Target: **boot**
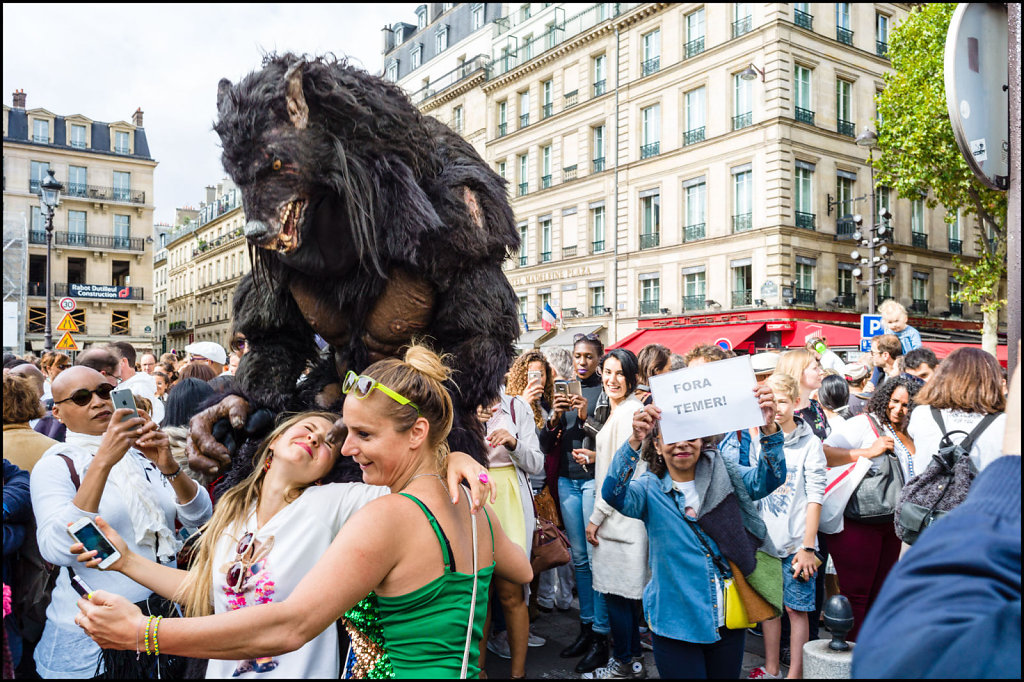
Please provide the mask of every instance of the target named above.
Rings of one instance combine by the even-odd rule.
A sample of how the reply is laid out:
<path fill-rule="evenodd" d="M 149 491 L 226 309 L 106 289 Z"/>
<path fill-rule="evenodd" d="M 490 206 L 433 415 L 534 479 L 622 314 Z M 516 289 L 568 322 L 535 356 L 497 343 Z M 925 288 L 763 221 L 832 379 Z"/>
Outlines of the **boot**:
<path fill-rule="evenodd" d="M 580 633 L 577 638 L 571 645 L 560 652 L 561 658 L 571 658 L 579 656 L 589 650 L 593 638 L 592 625 L 588 623 L 582 623 Z"/>
<path fill-rule="evenodd" d="M 590 672 L 608 663 L 609 657 L 608 639 L 606 635 L 597 633 L 593 633 L 591 646 L 584 656 L 575 667 L 575 672 L 579 673 Z"/>

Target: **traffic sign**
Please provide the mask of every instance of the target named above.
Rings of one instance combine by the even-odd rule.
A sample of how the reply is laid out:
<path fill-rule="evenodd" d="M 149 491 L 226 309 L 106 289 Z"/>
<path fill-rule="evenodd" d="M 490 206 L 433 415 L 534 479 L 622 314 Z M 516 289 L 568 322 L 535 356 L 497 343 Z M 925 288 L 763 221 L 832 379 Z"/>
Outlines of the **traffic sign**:
<path fill-rule="evenodd" d="M 80 350 L 77 344 L 69 332 L 65 332 L 61 339 L 55 347 L 58 350 L 76 351 Z"/>
<path fill-rule="evenodd" d="M 861 332 L 860 334 L 862 338 L 868 338 L 881 335 L 885 333 L 882 323 L 882 315 L 875 315 L 861 314 Z"/>
<path fill-rule="evenodd" d="M 64 297 L 59 300 L 59 308 L 67 313 L 73 312 L 77 307 L 75 299 L 68 297 Z"/>
<path fill-rule="evenodd" d="M 860 342 L 860 351 L 866 353 L 871 351 L 871 339 L 862 339 Z"/>
<path fill-rule="evenodd" d="M 730 340 L 723 337 L 716 340 L 715 344 L 725 350 L 732 350 L 732 345 Z"/>
<path fill-rule="evenodd" d="M 67 313 L 56 328 L 57 331 L 72 332 L 78 333 L 80 330 L 70 313 Z"/>

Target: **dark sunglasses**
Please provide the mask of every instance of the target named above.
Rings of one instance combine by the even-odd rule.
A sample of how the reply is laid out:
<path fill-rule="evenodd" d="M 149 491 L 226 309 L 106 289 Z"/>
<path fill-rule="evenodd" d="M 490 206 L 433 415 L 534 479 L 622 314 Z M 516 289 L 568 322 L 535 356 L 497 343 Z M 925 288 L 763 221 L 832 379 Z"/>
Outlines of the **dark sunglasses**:
<path fill-rule="evenodd" d="M 263 548 L 263 552 L 260 559 L 255 558 L 255 546 L 253 532 L 247 532 L 242 536 L 236 548 L 236 559 L 227 572 L 226 581 L 228 586 L 233 589 L 244 586 L 246 581 L 251 575 L 251 567 L 263 558 L 273 547 L 273 536 L 267 539 Z"/>
<path fill-rule="evenodd" d="M 573 343 L 575 344 L 581 341 L 600 342 L 598 335 L 594 333 L 586 334 L 578 333 L 573 336 Z"/>
<path fill-rule="evenodd" d="M 108 400 L 114 387 L 110 384 L 106 382 L 94 389 L 90 389 L 82 388 L 75 391 L 67 398 L 54 402 L 54 404 L 59 404 L 69 400 L 80 406 L 86 406 L 91 402 L 93 394 L 97 395 L 101 400 Z"/>

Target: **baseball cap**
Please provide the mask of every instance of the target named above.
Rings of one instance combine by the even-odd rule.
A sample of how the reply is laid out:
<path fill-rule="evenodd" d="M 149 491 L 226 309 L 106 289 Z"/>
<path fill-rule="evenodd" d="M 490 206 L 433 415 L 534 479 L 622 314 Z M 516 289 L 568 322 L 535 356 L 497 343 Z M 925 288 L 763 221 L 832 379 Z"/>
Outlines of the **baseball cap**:
<path fill-rule="evenodd" d="M 755 374 L 773 373 L 776 368 L 778 361 L 779 353 L 762 352 L 751 356 L 751 365 Z"/>
<path fill-rule="evenodd" d="M 868 375 L 868 369 L 862 364 L 858 362 L 854 362 L 848 363 L 843 367 L 843 376 L 849 381 L 859 381 Z"/>
<path fill-rule="evenodd" d="M 186 345 L 184 350 L 193 355 L 202 357 L 219 364 L 226 364 L 227 360 L 227 354 L 223 347 L 216 343 L 207 341 L 202 341 Z"/>

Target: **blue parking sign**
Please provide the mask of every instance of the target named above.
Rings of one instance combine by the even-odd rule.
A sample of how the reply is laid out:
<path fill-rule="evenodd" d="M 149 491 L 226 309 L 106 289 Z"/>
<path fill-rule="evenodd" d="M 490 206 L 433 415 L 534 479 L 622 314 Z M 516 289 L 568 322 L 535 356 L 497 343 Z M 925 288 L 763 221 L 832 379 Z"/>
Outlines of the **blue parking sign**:
<path fill-rule="evenodd" d="M 861 314 L 861 332 L 860 334 L 862 338 L 869 338 L 881 335 L 885 333 L 883 328 L 881 315 L 875 315 Z"/>
<path fill-rule="evenodd" d="M 860 351 L 866 353 L 871 351 L 871 339 L 862 339 L 860 342 Z"/>

